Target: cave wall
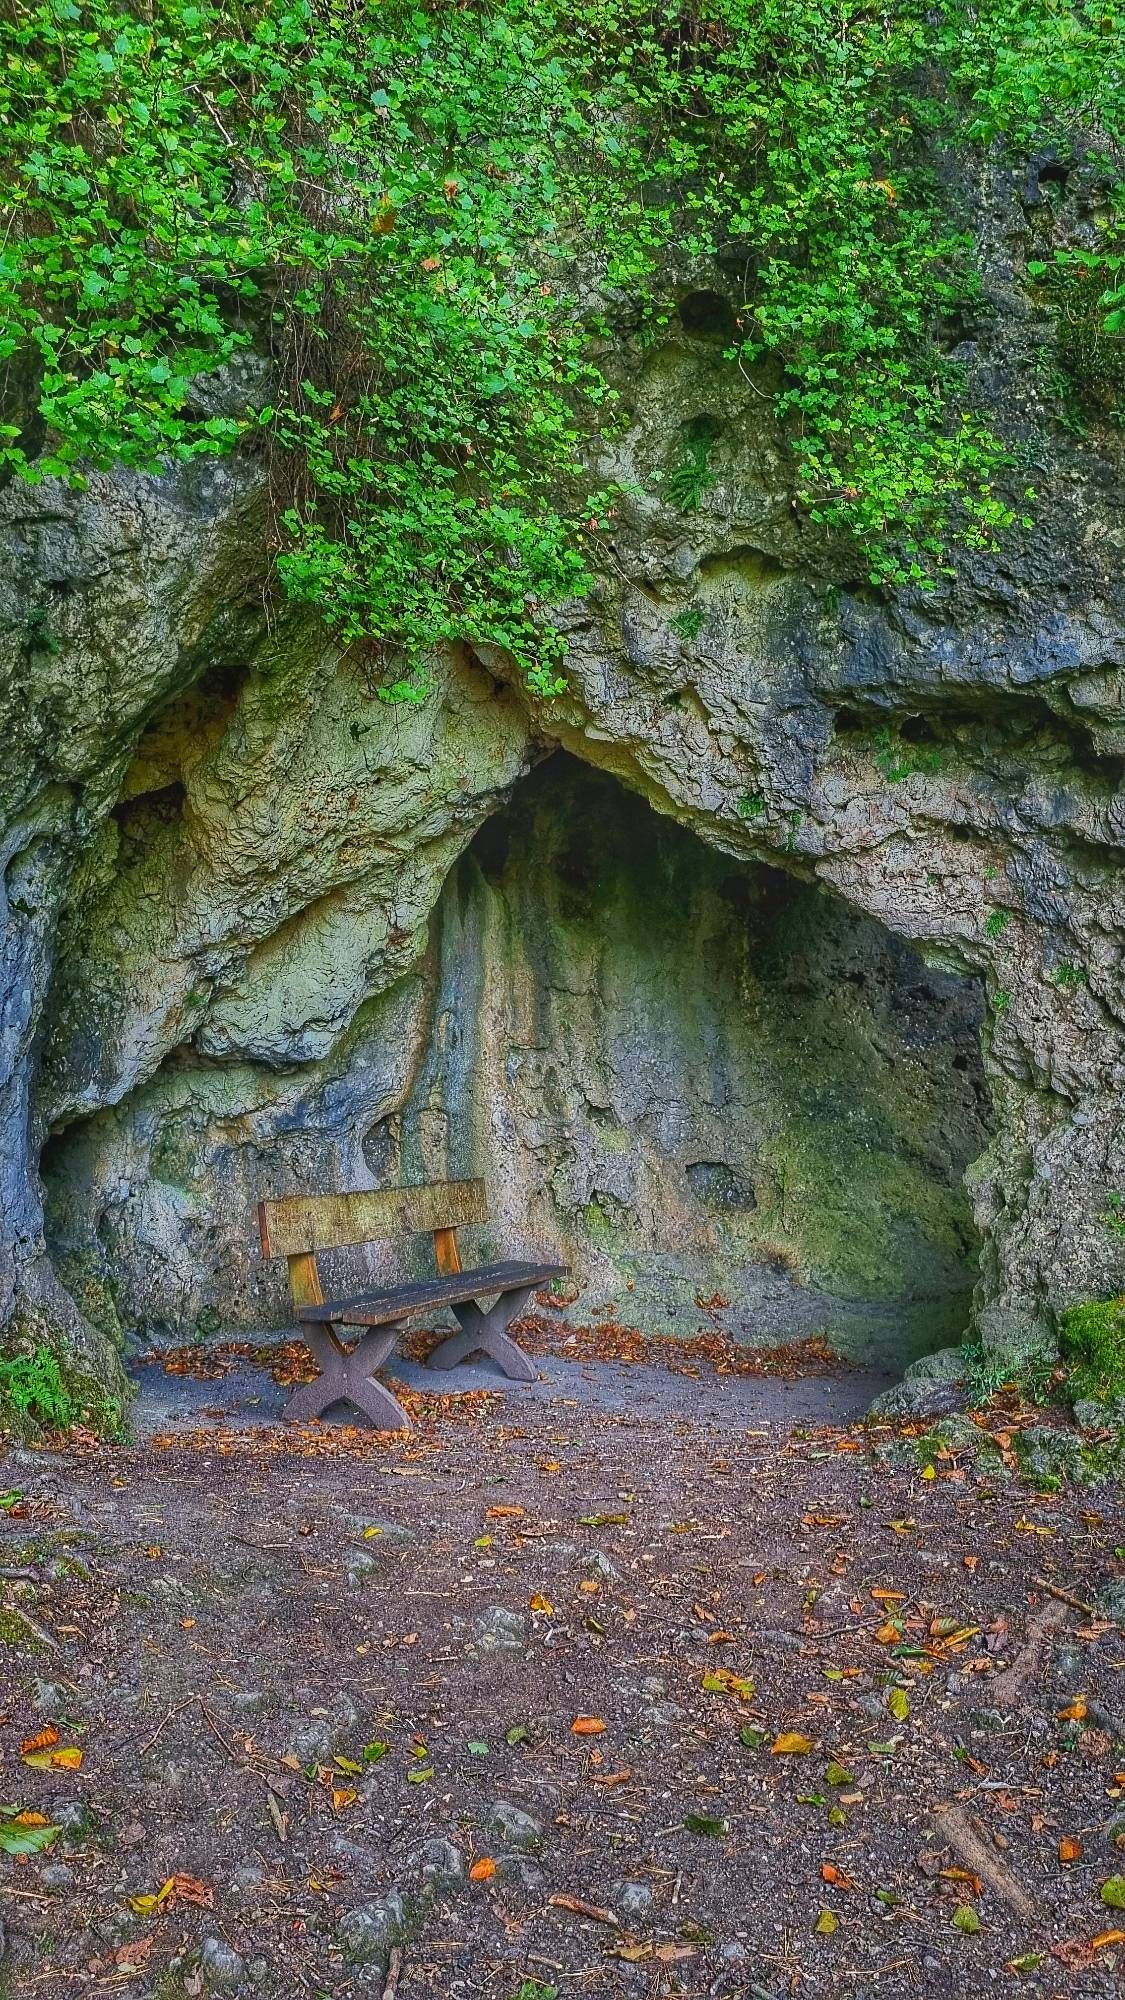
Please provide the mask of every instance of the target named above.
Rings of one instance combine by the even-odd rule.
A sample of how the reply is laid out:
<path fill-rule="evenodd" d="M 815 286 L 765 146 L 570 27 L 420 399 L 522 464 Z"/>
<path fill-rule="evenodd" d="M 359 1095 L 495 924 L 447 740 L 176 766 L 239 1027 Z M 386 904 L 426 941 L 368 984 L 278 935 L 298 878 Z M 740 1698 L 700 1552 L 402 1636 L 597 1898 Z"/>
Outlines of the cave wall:
<path fill-rule="evenodd" d="M 196 1129 L 250 1136 L 284 1168 L 353 1178 L 369 1164 L 355 1141 L 408 1102 L 435 976 L 434 915 L 452 866 L 544 752 L 563 747 L 736 864 L 765 863 L 881 925 L 939 970 L 975 977 L 985 989 L 984 1062 L 995 1125 L 969 1177 L 982 1253 L 973 1324 L 985 1344 L 1010 1354 L 1050 1345 L 1068 1304 L 1125 1290 L 1125 1241 L 1108 1204 L 1125 1186 L 1125 870 L 1125 497 L 1120 436 L 1093 415 L 1083 436 L 1051 424 L 1038 373 L 1042 327 L 1020 277 L 1033 236 L 1024 171 L 991 162 L 976 197 L 984 305 L 978 330 L 957 348 L 971 387 L 1036 473 L 1032 524 L 938 572 L 929 589 L 878 590 L 800 507 L 767 390 L 723 359 L 724 342 L 688 311 L 654 347 L 622 337 L 606 361 L 621 391 L 622 432 L 590 450 L 595 480 L 624 482 L 590 594 L 558 617 L 568 643 L 566 691 L 550 702 L 528 693 L 508 660 L 450 648 L 433 658 L 433 694 L 421 709 L 387 708 L 376 692 L 386 666 L 341 649 L 269 596 L 262 465 L 252 455 L 151 477 L 123 472 L 0 492 L 0 1313 L 7 1339 L 53 1339 L 104 1384 L 117 1380 L 111 1292 L 137 1216 L 177 1186 L 171 1137 L 157 1147 L 169 1178 L 148 1177 L 127 1133 L 152 1090 L 181 1096 L 188 1162 Z M 121 1158 L 138 1163 L 112 1255 L 57 1217 L 66 1286 L 45 1248 L 38 1160 L 46 1138 L 51 1169 L 117 1120 L 123 1136 L 105 1150 L 104 1213 L 113 1213 Z M 713 482 L 685 514 L 668 492 L 686 424 L 708 424 Z M 171 1237 L 185 1298 L 207 1222 L 182 1192 L 181 1226 Z M 722 269 L 685 273 L 684 287 L 724 288 Z M 403 1117 L 421 1152 L 430 1107 Z"/>
<path fill-rule="evenodd" d="M 727 860 L 608 779 L 559 754 L 542 763 L 483 827 L 444 881 L 419 967 L 364 1010 L 344 1049 L 293 1072 L 227 1056 L 213 1044 L 180 1054 L 114 1107 L 65 1127 L 45 1162 L 55 1259 L 88 1304 L 145 1340 L 287 1323 L 284 1271 L 253 1256 L 252 1204 L 262 1193 L 484 1174 L 494 1203 L 493 1227 L 471 1246 L 482 1255 L 556 1247 L 575 1268 L 578 1317 L 609 1310 L 651 1330 L 692 1332 L 702 1320 L 697 1298 L 726 1300 L 718 1319 L 740 1338 L 767 1343 L 821 1330 L 846 1351 L 890 1364 L 962 1334 L 977 1257 L 964 1171 L 985 1145 L 987 1107 L 979 1044 L 981 995 L 973 983 L 926 969 L 914 951 L 831 896 L 766 867 Z M 428 1241 L 340 1260 L 349 1283 L 427 1263 Z M 291 1052 L 273 1017 L 275 1061 Z"/>

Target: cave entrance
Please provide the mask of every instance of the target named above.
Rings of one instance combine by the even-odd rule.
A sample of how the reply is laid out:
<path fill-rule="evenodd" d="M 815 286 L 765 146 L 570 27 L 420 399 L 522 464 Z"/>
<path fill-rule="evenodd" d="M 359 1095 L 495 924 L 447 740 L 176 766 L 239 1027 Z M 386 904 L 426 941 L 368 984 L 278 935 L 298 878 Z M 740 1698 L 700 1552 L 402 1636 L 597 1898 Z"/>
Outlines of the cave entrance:
<path fill-rule="evenodd" d="M 984 997 L 976 981 L 927 968 L 911 946 L 830 894 L 769 867 L 729 860 L 607 777 L 558 752 L 521 785 L 511 805 L 484 825 L 446 883 L 434 922 L 431 1032 L 422 1064 L 402 1109 L 367 1133 L 363 1151 L 379 1180 L 490 1170 L 499 1242 L 561 1246 L 583 1282 L 575 1317 L 615 1316 L 644 1330 L 690 1335 L 705 1321 L 763 1346 L 823 1333 L 842 1354 L 888 1370 L 964 1335 L 979 1252 L 963 1173 L 987 1142 L 988 1102 L 978 1042 Z"/>

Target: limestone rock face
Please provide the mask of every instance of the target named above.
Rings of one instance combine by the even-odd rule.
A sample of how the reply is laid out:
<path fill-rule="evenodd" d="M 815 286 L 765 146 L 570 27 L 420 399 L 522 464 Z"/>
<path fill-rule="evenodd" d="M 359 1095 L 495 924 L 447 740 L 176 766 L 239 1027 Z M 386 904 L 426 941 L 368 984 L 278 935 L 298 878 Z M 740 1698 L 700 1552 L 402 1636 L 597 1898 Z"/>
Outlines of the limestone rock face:
<path fill-rule="evenodd" d="M 422 707 L 387 706 L 373 660 L 330 644 L 312 620 L 265 603 L 266 541 L 254 463 L 0 493 L 4 557 L 0 1083 L 0 1316 L 22 1336 L 66 1339 L 92 1379 L 113 1388 L 119 1338 L 284 1324 L 283 1276 L 256 1257 L 251 1209 L 259 1195 L 475 1172 L 493 1184 L 497 1248 L 561 1247 L 583 1291 L 575 1309 L 690 1332 L 715 1293 L 751 1339 L 824 1328 L 853 1350 L 905 1357 L 963 1332 L 974 1278 L 976 1332 L 1005 1351 L 1048 1346 L 1066 1304 L 1125 1288 L 1125 1238 L 1106 1219 L 1124 1186 L 1125 705 L 1122 480 L 1108 439 L 1054 444 L 1033 526 L 924 591 L 880 592 L 800 518 L 768 405 L 707 336 L 673 332 L 660 349 L 620 358 L 631 424 L 596 471 L 628 482 L 595 592 L 565 612 L 569 687 L 551 702 L 528 694 L 503 658 L 446 652 Z M 707 424 L 714 482 L 685 515 L 666 491 L 687 424 Z M 53 1254 L 45 1250 L 40 1155 Z"/>

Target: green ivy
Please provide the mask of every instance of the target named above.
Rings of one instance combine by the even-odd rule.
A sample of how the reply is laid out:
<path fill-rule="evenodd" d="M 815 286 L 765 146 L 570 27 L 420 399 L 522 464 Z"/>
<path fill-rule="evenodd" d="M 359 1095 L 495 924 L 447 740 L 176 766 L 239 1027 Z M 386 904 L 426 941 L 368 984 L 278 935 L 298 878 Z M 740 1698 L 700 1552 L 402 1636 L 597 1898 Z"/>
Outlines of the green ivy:
<path fill-rule="evenodd" d="M 766 381 L 793 455 L 796 503 L 879 581 L 925 580 L 954 545 L 987 546 L 1021 515 L 1006 448 L 933 335 L 975 293 L 974 244 L 935 163 L 944 148 L 1013 144 L 1085 122 L 1112 144 L 1121 135 L 1122 15 L 1069 0 L 909 0 L 887 12 L 850 0 L 718 0 L 702 11 L 668 0 L 469 0 L 457 7 L 370 0 L 7 0 L 0 78 L 3 192 L 9 220 L 0 255 L 0 359 L 6 391 L 0 462 L 28 481 L 123 465 L 149 470 L 243 447 L 268 463 L 278 575 L 291 598 L 315 605 L 342 639 L 386 650 L 388 698 L 421 698 L 431 648 L 447 640 L 503 646 L 544 692 L 557 688 L 564 648 L 547 611 L 590 587 L 589 543 L 608 527 L 612 496 L 589 491 L 590 445 L 621 416 L 593 357 L 606 336 L 652 339 L 672 317 L 677 273 L 719 254 L 734 291 L 735 329 L 725 365 Z M 711 471 L 698 451 L 682 489 L 696 505 Z"/>

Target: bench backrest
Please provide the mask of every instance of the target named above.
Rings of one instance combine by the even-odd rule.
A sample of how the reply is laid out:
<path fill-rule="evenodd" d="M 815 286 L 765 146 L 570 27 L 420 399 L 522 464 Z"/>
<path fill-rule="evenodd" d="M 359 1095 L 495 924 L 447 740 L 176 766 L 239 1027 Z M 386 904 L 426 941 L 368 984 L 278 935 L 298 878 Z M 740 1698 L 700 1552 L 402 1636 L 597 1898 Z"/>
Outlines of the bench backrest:
<path fill-rule="evenodd" d="M 321 1196 L 298 1195 L 259 1203 L 258 1217 L 263 1257 L 287 1258 L 291 1292 L 295 1305 L 324 1303 L 316 1258 L 319 1251 L 382 1240 L 402 1234 L 427 1232 L 433 1234 L 437 1269 L 442 1274 L 458 1273 L 462 1268 L 456 1234 L 458 1227 L 487 1221 L 489 1208 L 483 1181 L 467 1180 Z"/>

